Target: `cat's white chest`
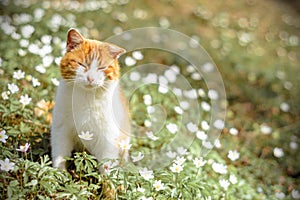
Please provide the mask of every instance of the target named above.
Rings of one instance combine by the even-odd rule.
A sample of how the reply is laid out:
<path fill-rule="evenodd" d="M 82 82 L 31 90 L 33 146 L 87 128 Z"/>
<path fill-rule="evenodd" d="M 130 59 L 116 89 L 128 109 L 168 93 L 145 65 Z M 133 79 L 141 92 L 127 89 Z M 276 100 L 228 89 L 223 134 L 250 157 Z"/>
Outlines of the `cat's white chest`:
<path fill-rule="evenodd" d="M 117 83 L 111 85 L 108 91 L 87 90 L 74 84 L 71 85 L 62 80 L 58 89 L 55 112 L 54 114 L 59 115 L 56 119 L 56 124 L 61 123 L 70 127 L 74 130 L 71 136 L 75 138 L 83 132 L 88 132 L 93 133 L 93 140 L 88 142 L 82 141 L 85 145 L 92 146 L 99 142 L 102 143 L 108 142 L 116 145 L 116 140 L 120 135 L 120 123 L 123 112 L 120 98 L 118 95 L 114 95 Z"/>
<path fill-rule="evenodd" d="M 119 83 L 116 82 L 111 84 L 107 91 L 96 91 L 86 90 L 73 84 L 70 84 L 62 80 L 59 85 L 56 98 L 56 102 L 53 114 L 52 134 L 51 141 L 53 147 L 52 150 L 52 154 L 54 162 L 54 166 L 59 167 L 63 167 L 64 160 L 63 155 L 70 155 L 72 149 L 78 149 L 82 145 L 99 160 L 106 158 L 118 158 L 119 154 L 119 142 L 124 139 L 124 135 L 122 138 L 121 126 L 127 114 L 122 104 L 121 98 L 118 92 L 118 88 L 114 87 Z M 87 131 L 92 134 L 92 138 L 88 140 L 80 137 L 81 133 L 86 133 Z M 125 138 L 129 140 L 129 136 Z"/>
<path fill-rule="evenodd" d="M 117 117 L 117 113 L 114 112 L 114 107 L 118 107 L 119 101 L 113 101 L 113 86 L 110 91 L 105 91 L 105 93 L 102 91 L 87 91 L 78 87 L 74 86 L 73 91 L 73 107 L 72 109 L 74 122 L 77 134 L 79 134 L 83 131 L 88 131 L 93 133 L 96 140 L 104 139 L 109 140 L 112 142 L 119 136 L 118 122 Z"/>

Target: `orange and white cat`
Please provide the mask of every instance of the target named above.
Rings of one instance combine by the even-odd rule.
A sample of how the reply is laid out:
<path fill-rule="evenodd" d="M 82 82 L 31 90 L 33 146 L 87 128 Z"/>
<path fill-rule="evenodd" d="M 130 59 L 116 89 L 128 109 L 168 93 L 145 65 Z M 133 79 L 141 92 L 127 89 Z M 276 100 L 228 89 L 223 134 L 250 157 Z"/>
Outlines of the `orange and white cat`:
<path fill-rule="evenodd" d="M 72 150 L 79 150 L 86 149 L 97 158 L 98 161 L 105 158 L 116 159 L 127 159 L 128 153 L 120 149 L 119 142 L 129 142 L 130 138 L 129 135 L 130 129 L 129 114 L 126 103 L 118 84 L 120 67 L 117 60 L 119 56 L 126 52 L 125 50 L 115 45 L 104 42 L 84 38 L 79 32 L 74 29 L 68 30 L 67 47 L 67 51 L 60 63 L 60 67 L 62 79 L 57 90 L 55 105 L 53 113 L 53 122 L 51 132 L 52 160 L 54 167 L 65 169 L 65 156 L 71 156 Z"/>

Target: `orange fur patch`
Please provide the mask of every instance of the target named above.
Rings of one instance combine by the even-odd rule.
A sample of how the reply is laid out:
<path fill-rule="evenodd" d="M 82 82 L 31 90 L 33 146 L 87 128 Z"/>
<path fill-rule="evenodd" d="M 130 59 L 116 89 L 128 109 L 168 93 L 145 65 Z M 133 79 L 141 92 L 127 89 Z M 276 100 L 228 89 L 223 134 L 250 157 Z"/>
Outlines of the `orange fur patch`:
<path fill-rule="evenodd" d="M 66 80 L 74 80 L 76 75 L 76 71 L 80 64 L 86 65 L 86 70 L 88 70 L 91 63 L 94 58 L 97 58 L 99 67 L 108 66 L 106 65 L 110 64 L 108 68 L 104 71 L 107 77 L 111 80 L 115 80 L 119 79 L 120 69 L 117 59 L 115 59 L 110 55 L 108 47 L 109 44 L 102 42 L 94 40 L 84 39 L 82 43 L 72 50 L 67 52 L 61 61 L 60 66 L 61 76 Z"/>

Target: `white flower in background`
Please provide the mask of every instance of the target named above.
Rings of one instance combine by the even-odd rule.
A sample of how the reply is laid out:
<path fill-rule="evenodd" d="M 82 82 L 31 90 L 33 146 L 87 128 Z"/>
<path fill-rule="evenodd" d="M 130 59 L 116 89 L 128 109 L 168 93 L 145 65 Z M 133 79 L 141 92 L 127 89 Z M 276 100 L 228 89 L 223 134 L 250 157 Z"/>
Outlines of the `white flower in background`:
<path fill-rule="evenodd" d="M 229 178 L 229 180 L 232 184 L 236 184 L 238 182 L 237 177 L 233 174 L 231 174 Z"/>
<path fill-rule="evenodd" d="M 275 195 L 276 198 L 280 199 L 284 199 L 285 198 L 285 194 L 282 192 L 276 192 Z"/>
<path fill-rule="evenodd" d="M 21 35 L 15 32 L 11 34 L 12 39 L 19 40 L 21 37 Z"/>
<path fill-rule="evenodd" d="M 62 57 L 56 57 L 54 60 L 55 64 L 58 65 L 60 64 Z"/>
<path fill-rule="evenodd" d="M 13 73 L 13 78 L 17 79 L 18 80 L 23 79 L 25 76 L 25 72 L 21 71 L 23 70 L 19 70 Z"/>
<path fill-rule="evenodd" d="M 292 141 L 290 143 L 290 148 L 295 150 L 296 149 L 298 148 L 298 144 L 296 142 Z"/>
<path fill-rule="evenodd" d="M 174 163 L 173 164 L 170 168 L 171 171 L 175 173 L 180 173 L 183 169 L 182 165 Z"/>
<path fill-rule="evenodd" d="M 284 112 L 288 112 L 290 108 L 289 104 L 285 102 L 284 102 L 280 104 L 280 109 Z"/>
<path fill-rule="evenodd" d="M 144 193 L 145 191 L 145 189 L 141 187 L 138 186 L 137 189 L 138 192 Z"/>
<path fill-rule="evenodd" d="M 82 138 L 81 139 L 89 141 L 93 139 L 93 133 L 91 133 L 88 131 L 84 132 L 83 130 L 78 136 L 80 137 L 78 138 Z"/>
<path fill-rule="evenodd" d="M 212 169 L 217 173 L 222 174 L 226 174 L 227 172 L 227 166 L 220 163 L 218 163 L 214 162 L 212 165 Z"/>
<path fill-rule="evenodd" d="M 262 124 L 260 127 L 261 132 L 264 134 L 271 134 L 272 132 L 272 128 L 269 126 L 265 124 Z"/>
<path fill-rule="evenodd" d="M 284 152 L 282 148 L 275 147 L 273 150 L 273 153 L 275 157 L 280 158 L 284 156 Z"/>
<path fill-rule="evenodd" d="M 30 44 L 28 47 L 28 51 L 31 53 L 35 54 L 39 54 L 40 50 L 38 45 L 36 44 Z"/>
<path fill-rule="evenodd" d="M 178 147 L 177 149 L 177 153 L 181 155 L 187 155 L 188 154 L 187 149 L 186 149 L 183 147 Z"/>
<path fill-rule="evenodd" d="M 9 91 L 5 91 L 1 93 L 1 95 L 3 99 L 4 100 L 8 100 L 9 98 L 10 91 L 9 93 Z"/>
<path fill-rule="evenodd" d="M 21 39 L 19 43 L 21 47 L 27 48 L 29 44 L 29 41 L 26 39 Z"/>
<path fill-rule="evenodd" d="M 146 77 L 144 79 L 143 77 L 143 81 L 145 84 L 156 83 L 157 83 L 157 74 L 153 73 L 148 73 Z"/>
<path fill-rule="evenodd" d="M 169 151 L 165 154 L 170 158 L 175 158 L 177 154 L 176 153 L 176 152 Z"/>
<path fill-rule="evenodd" d="M 126 66 L 132 66 L 136 64 L 136 60 L 130 56 L 128 56 L 125 58 L 125 62 Z"/>
<path fill-rule="evenodd" d="M 199 129 L 196 133 L 196 137 L 201 140 L 204 141 L 208 138 L 208 135 L 203 131 L 199 131 Z"/>
<path fill-rule="evenodd" d="M 183 157 L 177 157 L 175 161 L 174 159 L 174 163 L 179 164 L 177 165 L 181 165 L 187 160 Z"/>
<path fill-rule="evenodd" d="M 155 180 L 153 184 L 153 188 L 154 187 L 156 191 L 159 191 L 164 189 L 164 183 L 161 182 L 161 180 Z"/>
<path fill-rule="evenodd" d="M 53 57 L 49 55 L 47 57 L 46 55 L 51 53 L 52 51 L 52 47 L 49 45 L 45 45 L 40 49 L 39 54 L 42 59 L 43 57 L 43 64 L 46 66 L 50 66 L 50 63 L 51 65 L 54 59 Z"/>
<path fill-rule="evenodd" d="M 144 58 L 143 54 L 139 51 L 134 51 L 132 54 L 133 58 L 137 60 L 142 60 Z"/>
<path fill-rule="evenodd" d="M 112 168 L 113 168 L 119 164 L 120 163 L 116 160 L 117 161 L 113 162 L 111 160 L 109 161 L 108 161 L 104 163 L 103 163 L 102 167 L 104 171 L 106 174 L 110 174 Z"/>
<path fill-rule="evenodd" d="M 136 81 L 140 80 L 141 76 L 140 73 L 136 72 L 135 73 L 134 71 L 130 73 L 129 78 L 131 81 Z"/>
<path fill-rule="evenodd" d="M 26 94 L 21 96 L 19 102 L 20 100 L 20 103 L 24 106 L 28 105 L 31 101 L 32 99 L 27 95 L 29 94 Z"/>
<path fill-rule="evenodd" d="M 43 66 L 48 67 L 53 63 L 54 59 L 54 57 L 50 55 L 43 57 L 42 62 L 43 62 Z"/>
<path fill-rule="evenodd" d="M 209 149 L 212 149 L 213 148 L 213 144 L 209 141 L 204 140 L 203 142 L 202 140 L 202 144 L 205 148 Z"/>
<path fill-rule="evenodd" d="M 166 127 L 171 134 L 176 134 L 174 133 L 178 132 L 178 126 L 177 125 L 173 123 L 170 123 L 166 125 Z"/>
<path fill-rule="evenodd" d="M 202 122 L 201 120 L 201 128 L 206 131 L 210 129 L 210 127 L 207 121 L 203 120 Z"/>
<path fill-rule="evenodd" d="M 170 24 L 169 20 L 165 17 L 160 17 L 159 22 L 159 24 L 161 27 L 166 29 L 169 28 Z"/>
<path fill-rule="evenodd" d="M 194 166 L 195 164 L 196 168 L 199 168 L 203 166 L 208 162 L 202 158 L 204 157 L 199 157 L 201 158 L 196 158 L 193 160 Z"/>
<path fill-rule="evenodd" d="M 188 110 L 190 106 L 190 104 L 186 101 L 181 101 L 180 103 L 180 107 L 185 110 Z"/>
<path fill-rule="evenodd" d="M 168 87 L 165 85 L 159 84 L 158 91 L 159 92 L 163 94 L 166 94 L 168 91 Z"/>
<path fill-rule="evenodd" d="M 238 159 L 240 155 L 238 151 L 236 150 L 230 150 L 227 157 L 232 161 L 234 161 Z"/>
<path fill-rule="evenodd" d="M 146 133 L 145 133 L 149 139 L 153 140 L 154 141 L 158 140 L 160 138 L 156 136 L 155 136 L 152 131 L 146 131 Z"/>
<path fill-rule="evenodd" d="M 176 113 L 181 115 L 182 113 L 183 115 L 183 111 L 182 108 L 178 107 L 180 106 L 175 106 L 174 109 Z"/>
<path fill-rule="evenodd" d="M 291 193 L 292 197 L 295 199 L 300 199 L 300 192 L 297 190 L 293 189 Z"/>
<path fill-rule="evenodd" d="M 197 131 L 198 131 L 198 126 L 195 124 L 191 122 L 189 122 L 186 126 L 189 131 L 193 133 Z"/>
<path fill-rule="evenodd" d="M 21 33 L 24 38 L 30 38 L 33 33 L 34 33 L 35 29 L 32 25 L 26 25 L 22 27 L 21 28 Z"/>
<path fill-rule="evenodd" d="M 185 91 L 183 92 L 184 96 L 190 99 L 197 99 L 197 94 L 196 90 L 192 89 L 191 90 Z"/>
<path fill-rule="evenodd" d="M 6 131 L 4 130 L 3 129 L 0 133 L 0 141 L 4 143 L 6 143 L 6 141 L 8 137 L 6 134 Z"/>
<path fill-rule="evenodd" d="M 33 13 L 34 15 L 34 17 L 36 21 L 40 21 L 45 14 L 45 10 L 44 10 L 40 8 L 36 8 Z"/>
<path fill-rule="evenodd" d="M 205 111 L 210 111 L 211 107 L 210 104 L 206 103 L 208 102 L 202 101 L 201 104 L 202 109 Z"/>
<path fill-rule="evenodd" d="M 14 169 L 14 167 L 15 163 L 11 162 L 10 161 L 7 157 L 4 161 L 2 160 L 0 160 L 0 169 L 7 172 Z"/>
<path fill-rule="evenodd" d="M 170 83 L 174 83 L 176 81 L 177 77 L 176 78 L 177 73 L 173 70 L 171 69 L 169 69 L 165 71 L 164 74 L 164 75 Z"/>
<path fill-rule="evenodd" d="M 216 139 L 214 143 L 215 147 L 219 149 L 219 148 L 223 147 L 222 146 L 219 139 Z"/>
<path fill-rule="evenodd" d="M 168 81 L 166 77 L 162 76 L 159 76 L 158 79 L 160 81 L 158 81 L 160 85 L 165 86 L 165 88 L 168 84 Z"/>
<path fill-rule="evenodd" d="M 129 150 L 131 148 L 132 144 L 130 144 L 129 140 L 123 140 L 119 142 L 119 146 L 121 149 L 122 150 Z"/>
<path fill-rule="evenodd" d="M 112 162 L 110 161 L 106 161 L 108 162 L 103 163 L 102 167 L 104 171 L 106 174 L 110 174 L 111 170 L 111 166 Z"/>
<path fill-rule="evenodd" d="M 174 93 L 176 97 L 181 97 L 182 95 L 182 90 L 179 88 L 173 88 L 172 92 Z"/>
<path fill-rule="evenodd" d="M 197 72 L 195 72 L 191 74 L 191 78 L 194 80 L 201 80 L 202 78 L 201 74 Z"/>
<path fill-rule="evenodd" d="M 24 56 L 28 53 L 26 51 L 22 49 L 18 49 L 18 54 L 23 57 Z"/>
<path fill-rule="evenodd" d="M 13 94 L 19 91 L 19 90 L 18 86 L 13 83 L 12 84 L 8 84 L 8 88 L 11 93 Z"/>
<path fill-rule="evenodd" d="M 198 90 L 198 95 L 203 98 L 203 97 L 207 96 L 206 95 L 205 91 L 201 88 L 199 89 Z"/>
<path fill-rule="evenodd" d="M 224 188 L 224 190 L 228 190 L 226 189 L 228 188 L 230 184 L 228 180 L 222 179 L 218 181 L 220 182 L 219 183 L 222 188 Z"/>
<path fill-rule="evenodd" d="M 225 125 L 223 120 L 219 119 L 217 119 L 213 124 L 215 128 L 219 129 L 219 130 L 223 129 Z"/>
<path fill-rule="evenodd" d="M 46 68 L 45 67 L 41 65 L 37 65 L 35 68 L 35 70 L 42 74 L 44 74 L 46 72 Z"/>
<path fill-rule="evenodd" d="M 189 73 L 192 73 L 196 71 L 196 69 L 193 65 L 189 65 L 186 67 L 186 71 Z"/>
<path fill-rule="evenodd" d="M 218 92 L 214 90 L 212 90 L 212 89 L 208 91 L 208 97 L 212 100 L 217 100 L 219 97 Z"/>
<path fill-rule="evenodd" d="M 159 77 L 158 75 L 158 81 L 160 85 L 167 87 L 168 83 L 168 79 L 167 81 L 166 77 L 160 75 Z"/>
<path fill-rule="evenodd" d="M 239 131 L 235 128 L 233 127 L 229 129 L 229 133 L 232 135 L 238 135 Z"/>
<path fill-rule="evenodd" d="M 146 119 L 144 122 L 145 127 L 151 127 L 152 123 L 151 121 Z"/>
<path fill-rule="evenodd" d="M 51 43 L 52 37 L 51 35 L 43 35 L 41 38 L 42 43 L 49 45 Z"/>
<path fill-rule="evenodd" d="M 0 25 L 2 30 L 6 35 L 10 35 L 15 32 L 16 28 L 15 27 L 10 25 L 9 22 L 2 22 Z"/>
<path fill-rule="evenodd" d="M 207 72 L 212 72 L 214 69 L 214 65 L 212 63 L 208 62 L 204 64 L 201 66 L 201 67 L 204 72 L 209 73 Z"/>
<path fill-rule="evenodd" d="M 147 105 L 151 105 L 152 103 L 152 99 L 151 95 L 147 94 L 143 96 L 144 104 Z"/>
<path fill-rule="evenodd" d="M 176 64 L 175 66 L 174 64 L 170 66 L 170 69 L 172 69 L 174 73 L 178 75 L 180 73 L 180 69 Z"/>
<path fill-rule="evenodd" d="M 15 23 L 19 25 L 20 24 L 26 24 L 30 22 L 31 20 L 32 22 L 32 16 L 29 14 L 25 13 L 22 13 L 14 15 L 14 19 L 13 17 Z"/>
<path fill-rule="evenodd" d="M 153 171 L 151 170 L 146 169 L 148 168 L 144 168 L 140 170 L 139 169 L 139 173 L 145 180 L 149 180 L 154 178 Z"/>
<path fill-rule="evenodd" d="M 143 159 L 144 158 L 144 154 L 140 152 L 139 152 L 137 156 L 132 156 L 134 155 L 131 156 L 132 160 L 132 162 L 137 162 Z"/>
<path fill-rule="evenodd" d="M 58 82 L 57 78 L 51 78 L 51 82 L 54 84 L 52 85 L 59 86 L 59 80 Z"/>
<path fill-rule="evenodd" d="M 150 115 L 151 114 L 155 112 L 155 107 L 153 106 L 147 106 L 147 111 Z"/>
<path fill-rule="evenodd" d="M 33 77 L 32 79 L 32 83 L 33 87 L 41 86 L 40 85 L 40 83 L 38 79 Z"/>
<path fill-rule="evenodd" d="M 30 145 L 31 144 L 27 143 L 24 145 L 19 145 L 21 146 L 17 149 L 16 150 L 24 153 L 27 152 L 30 146 Z"/>

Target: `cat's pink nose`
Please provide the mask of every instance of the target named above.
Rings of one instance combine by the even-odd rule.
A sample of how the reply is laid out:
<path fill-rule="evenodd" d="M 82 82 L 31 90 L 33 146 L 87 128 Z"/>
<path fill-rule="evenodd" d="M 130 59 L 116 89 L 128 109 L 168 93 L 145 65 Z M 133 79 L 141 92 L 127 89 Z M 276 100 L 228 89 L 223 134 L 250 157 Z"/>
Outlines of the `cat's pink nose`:
<path fill-rule="evenodd" d="M 87 79 L 89 83 L 92 83 L 94 80 L 95 79 L 89 76 L 87 76 Z"/>

